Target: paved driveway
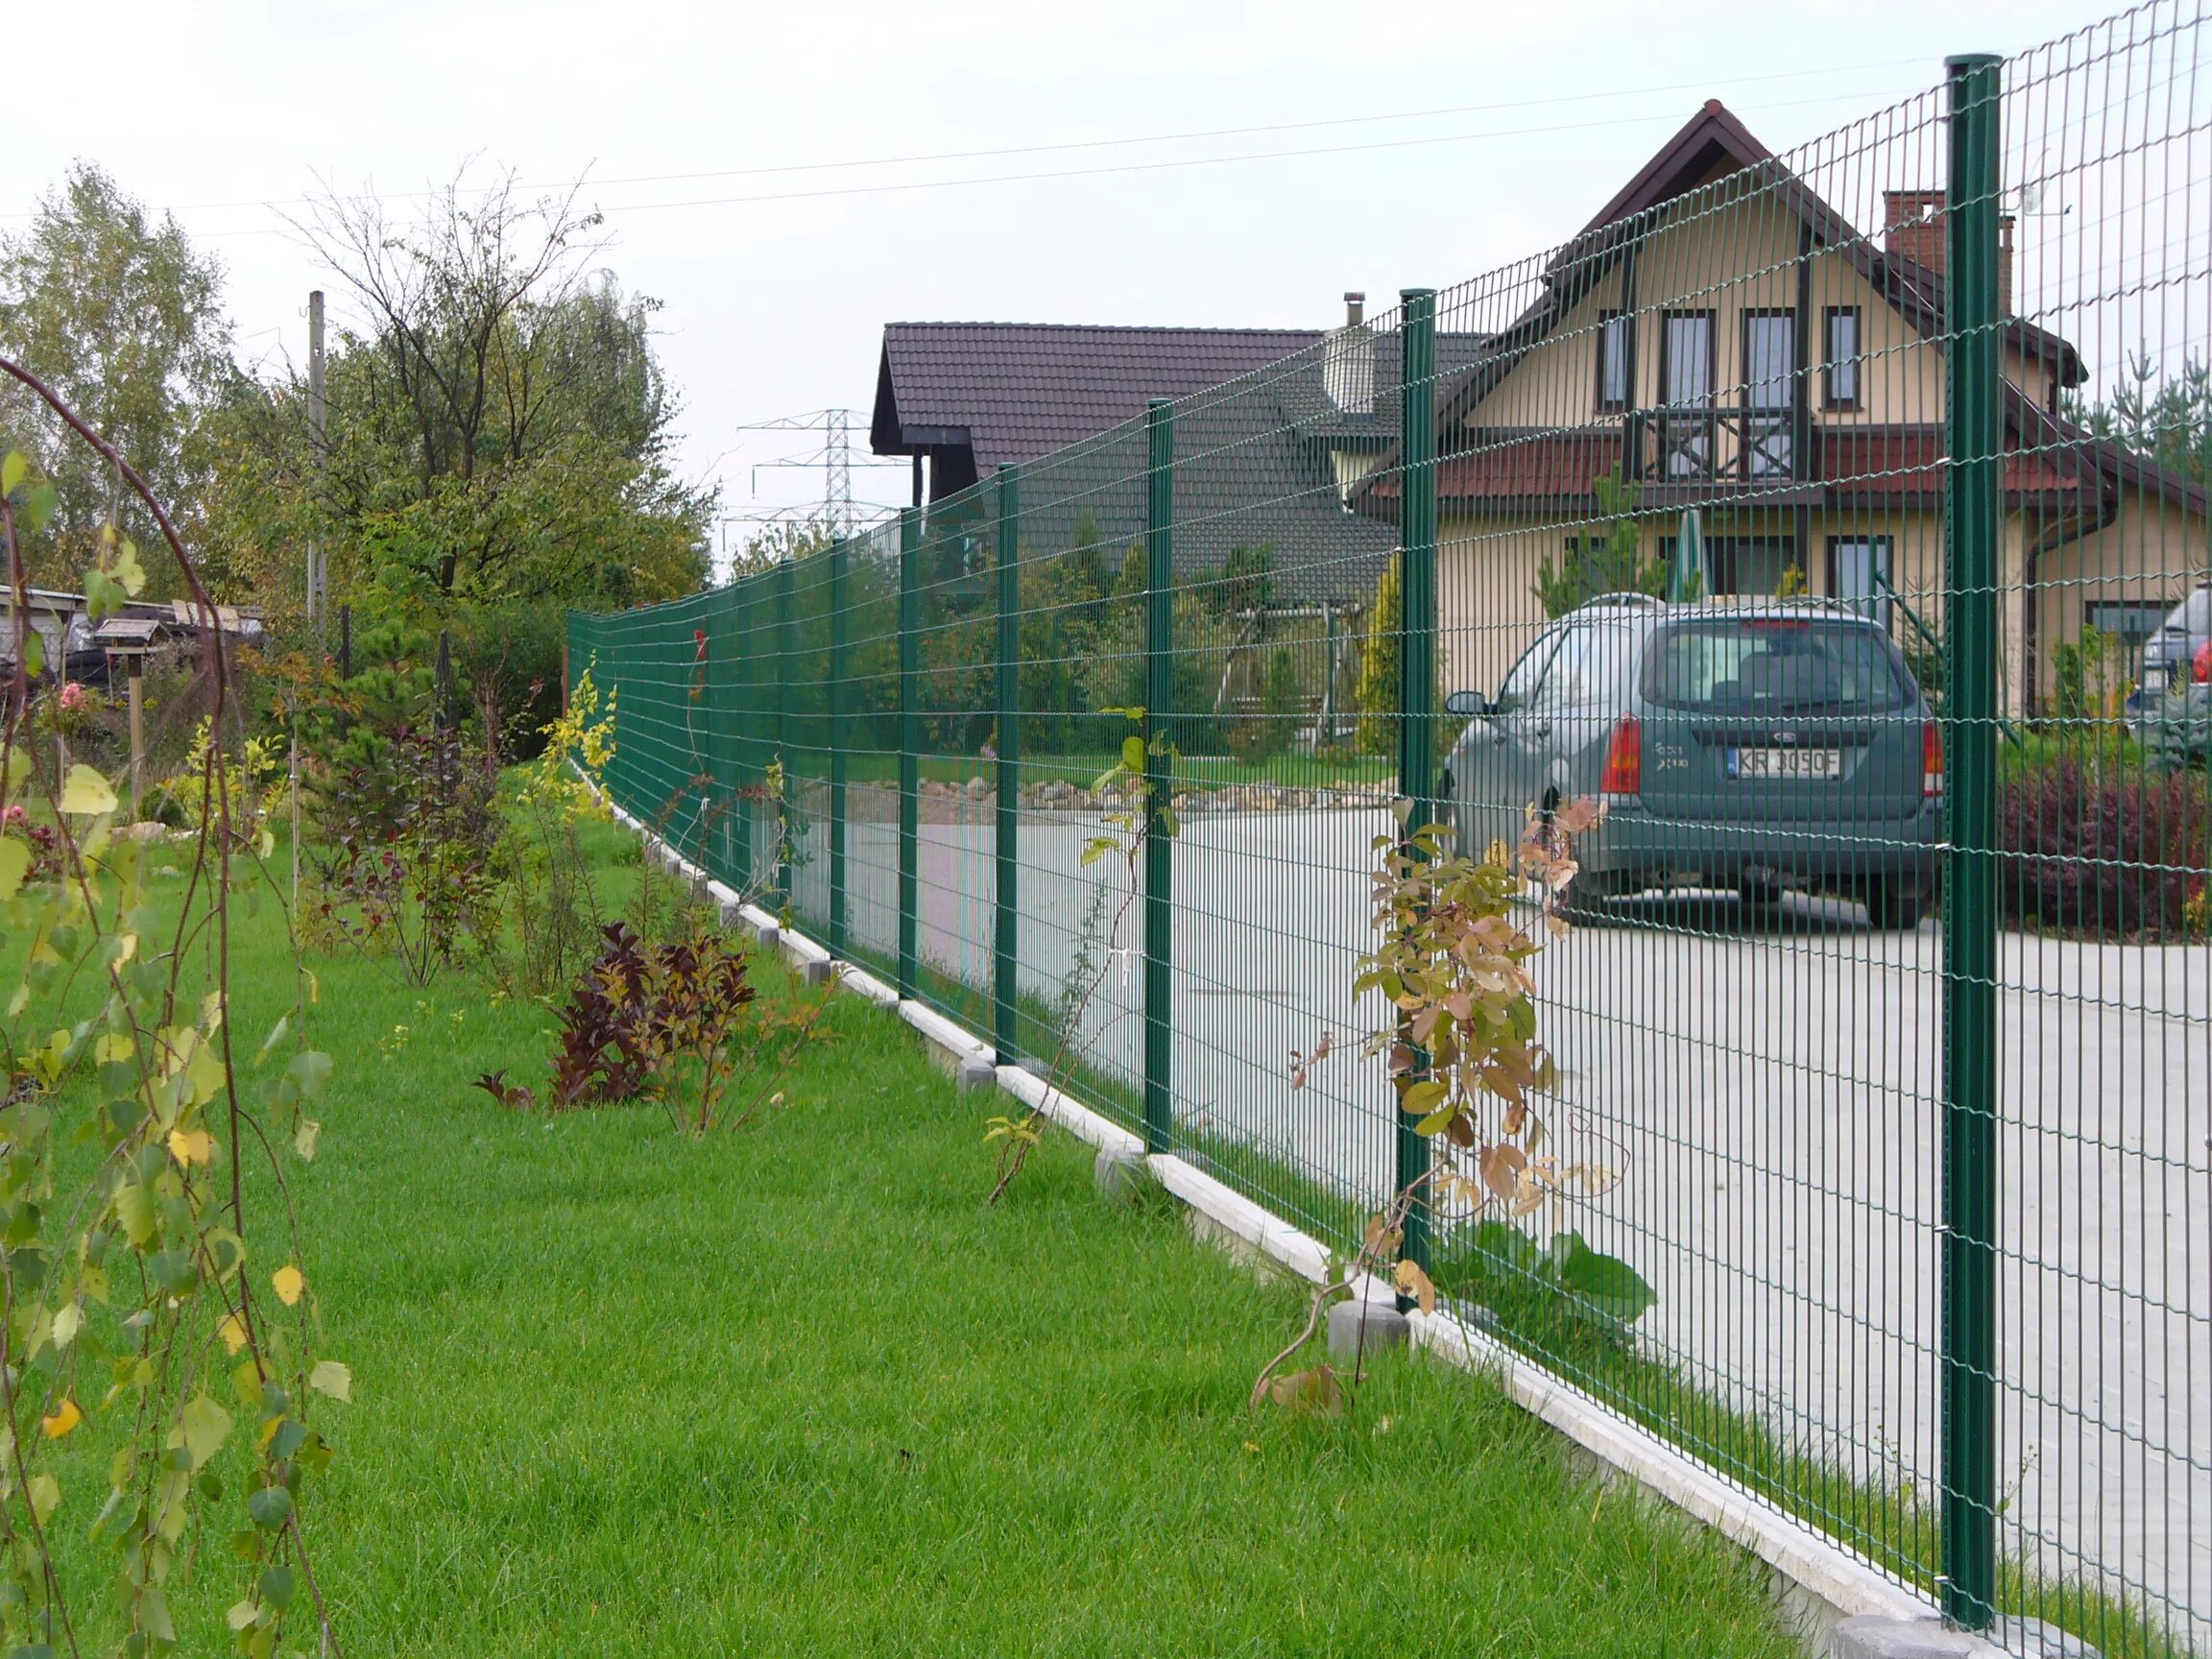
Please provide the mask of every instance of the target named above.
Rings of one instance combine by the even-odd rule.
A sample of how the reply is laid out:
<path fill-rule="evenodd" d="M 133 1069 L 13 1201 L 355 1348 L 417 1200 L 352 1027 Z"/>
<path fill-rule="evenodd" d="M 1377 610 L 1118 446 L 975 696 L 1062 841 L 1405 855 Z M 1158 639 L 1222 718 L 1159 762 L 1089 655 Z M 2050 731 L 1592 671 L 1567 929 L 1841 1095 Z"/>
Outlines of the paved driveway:
<path fill-rule="evenodd" d="M 1733 899 L 1636 902 L 1618 925 L 1584 926 L 1536 959 L 1544 1032 L 1567 1070 L 1554 1120 L 1563 1153 L 1622 1167 L 1620 1189 L 1550 1216 L 1635 1263 L 1661 1297 L 1638 1330 L 1649 1347 L 1771 1423 L 1784 1438 L 1928 1498 L 1936 1486 L 1941 931 L 1874 933 L 1854 905 L 1791 901 L 1777 917 L 1746 916 Z M 2008 935 L 2002 949 L 2002 1482 L 2010 1543 L 2060 1575 L 2102 1575 L 2212 1648 L 2212 950 L 2080 945 Z M 1200 815 L 1177 842 L 1174 1063 L 1179 1119 L 1258 1143 L 1334 1187 L 1375 1199 L 1389 1189 L 1389 1103 L 1378 1074 L 1343 1038 L 1373 1026 L 1382 1010 L 1355 1008 L 1345 989 L 1367 936 L 1366 874 L 1381 811 Z M 1117 938 L 1101 927 L 1119 908 L 1115 864 L 1079 865 L 1091 826 L 1047 812 L 1023 823 L 1021 948 L 1024 987 L 1052 1001 L 1081 953 L 1109 966 L 1085 1027 L 1085 1058 L 1136 1075 L 1142 979 L 1135 908 Z M 923 827 L 923 950 L 974 984 L 990 984 L 992 831 L 984 821 Z M 896 949 L 895 826 L 853 823 L 853 926 L 885 950 Z M 1303 1092 L 1288 1088 L 1287 1056 L 1329 1029 L 1339 1052 Z M 822 913 L 826 859 L 802 875 L 801 906 Z"/>

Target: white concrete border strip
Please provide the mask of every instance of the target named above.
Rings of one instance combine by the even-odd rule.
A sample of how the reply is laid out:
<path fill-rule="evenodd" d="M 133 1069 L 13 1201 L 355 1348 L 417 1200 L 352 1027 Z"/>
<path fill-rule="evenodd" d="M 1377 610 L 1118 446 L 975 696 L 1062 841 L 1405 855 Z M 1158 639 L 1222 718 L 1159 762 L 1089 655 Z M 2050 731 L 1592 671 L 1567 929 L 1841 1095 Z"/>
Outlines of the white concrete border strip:
<path fill-rule="evenodd" d="M 1142 1139 L 1075 1100 L 1022 1067 L 1002 1064 L 996 1068 L 998 1087 L 1042 1114 L 1052 1122 L 1095 1147 L 1140 1157 L 1144 1152 Z"/>

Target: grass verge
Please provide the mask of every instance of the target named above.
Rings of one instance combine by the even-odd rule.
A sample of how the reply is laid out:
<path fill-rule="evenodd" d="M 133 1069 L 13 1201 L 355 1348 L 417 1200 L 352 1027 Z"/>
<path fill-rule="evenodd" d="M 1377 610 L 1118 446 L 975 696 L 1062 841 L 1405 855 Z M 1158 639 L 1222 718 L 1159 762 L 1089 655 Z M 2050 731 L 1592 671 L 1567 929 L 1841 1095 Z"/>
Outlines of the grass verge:
<path fill-rule="evenodd" d="M 293 1182 L 313 1303 L 330 1352 L 352 1365 L 356 1405 L 329 1413 L 340 1458 L 307 1510 L 320 1575 L 350 1655 L 771 1652 L 1786 1654 L 1757 1562 L 1682 1519 L 1584 1482 L 1555 1438 L 1491 1388 L 1420 1359 L 1385 1361 L 1342 1421 L 1248 1410 L 1251 1377 L 1302 1317 L 1305 1295 L 1195 1243 L 1168 1209 L 1112 1210 L 1092 1192 L 1089 1148 L 1054 1135 L 1000 1207 L 983 1208 L 991 1163 L 975 1097 L 957 1097 L 905 1027 L 853 997 L 834 999 L 818 1046 L 784 1079 L 785 1106 L 748 1130 L 685 1141 L 650 1106 L 541 1117 L 507 1113 L 467 1085 L 482 1070 L 541 1079 L 550 1017 L 455 974 L 416 989 L 380 961 L 344 953 L 318 958 L 314 1040 L 337 1057 L 318 1161 Z M 267 903 L 233 930 L 233 1023 L 264 1031 L 290 996 L 279 911 Z M 188 1650 L 224 1651 L 221 1540 L 209 1539 L 178 1605 Z M 60 1521 L 80 1537 L 97 1489 L 90 1434 Z M 778 968 L 758 966 L 766 996 L 798 995 Z"/>

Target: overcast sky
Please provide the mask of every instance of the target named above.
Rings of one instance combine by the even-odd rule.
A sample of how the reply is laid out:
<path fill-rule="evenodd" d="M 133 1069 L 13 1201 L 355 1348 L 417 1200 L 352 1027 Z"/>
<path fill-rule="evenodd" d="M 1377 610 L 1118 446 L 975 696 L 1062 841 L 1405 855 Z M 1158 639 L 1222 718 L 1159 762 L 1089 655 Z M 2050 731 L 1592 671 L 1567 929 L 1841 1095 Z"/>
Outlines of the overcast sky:
<path fill-rule="evenodd" d="M 720 479 L 733 516 L 820 496 L 819 474 L 751 468 L 814 446 L 805 435 L 739 433 L 741 423 L 840 405 L 854 408 L 858 463 L 883 322 L 942 319 L 1321 327 L 1340 319 L 1343 290 L 1364 288 L 1378 307 L 1405 285 L 1444 285 L 1543 249 L 1577 228 L 1709 95 L 1721 98 L 1777 151 L 1938 80 L 1947 52 L 2018 49 L 2076 28 L 2103 11 L 2020 0 L 1512 5 L 1122 4 L 227 4 L 58 8 L 12 76 L 0 223 L 16 228 L 75 156 L 92 157 L 225 261 L 241 354 L 251 362 L 303 352 L 305 291 L 337 285 L 272 211 L 319 186 L 404 197 L 473 164 L 552 188 L 582 176 L 613 238 L 604 261 L 629 287 L 661 300 L 662 356 L 684 397 L 682 469 Z M 854 469 L 855 494 L 879 503 L 904 499 L 904 473 Z"/>

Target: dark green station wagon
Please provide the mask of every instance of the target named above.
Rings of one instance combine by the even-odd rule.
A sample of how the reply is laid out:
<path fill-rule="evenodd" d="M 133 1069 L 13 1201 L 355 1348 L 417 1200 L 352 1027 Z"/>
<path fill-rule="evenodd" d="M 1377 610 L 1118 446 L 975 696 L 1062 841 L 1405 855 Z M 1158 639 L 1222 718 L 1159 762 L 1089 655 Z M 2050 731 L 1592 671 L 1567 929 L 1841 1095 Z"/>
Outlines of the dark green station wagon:
<path fill-rule="evenodd" d="M 1934 890 L 1942 828 L 1943 768 L 1940 735 L 1920 688 L 1885 627 L 1852 608 L 1819 599 L 1739 599 L 1672 604 L 1640 595 L 1607 595 L 1552 622 L 1508 672 L 1495 698 L 1465 690 L 1447 698 L 1448 712 L 1468 721 L 1450 757 L 1448 788 L 1460 850 L 1474 857 L 1519 842 L 1529 808 L 1548 813 L 1558 801 L 1596 795 L 1608 814 L 1575 848 L 1580 872 L 1568 897 L 1578 910 L 1650 889 L 1733 888 L 1751 903 L 1774 903 L 1789 887 L 1840 893 L 1863 902 L 1877 927 L 1915 927 Z"/>

